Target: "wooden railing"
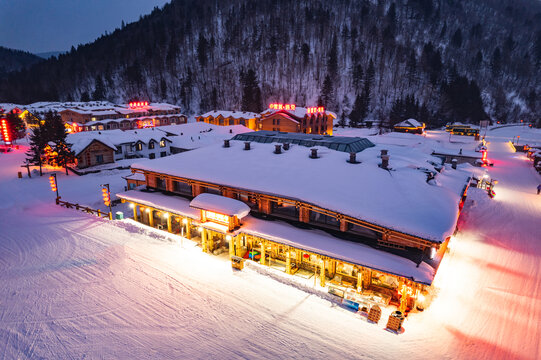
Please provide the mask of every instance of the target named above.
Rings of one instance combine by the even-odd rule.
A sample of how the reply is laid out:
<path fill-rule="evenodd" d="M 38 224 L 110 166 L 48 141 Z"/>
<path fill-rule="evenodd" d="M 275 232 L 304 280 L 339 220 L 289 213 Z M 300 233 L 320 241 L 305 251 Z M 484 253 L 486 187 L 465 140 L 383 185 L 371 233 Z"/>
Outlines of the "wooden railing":
<path fill-rule="evenodd" d="M 107 212 L 102 212 L 101 210 L 97 209 L 93 209 L 87 206 L 72 203 L 65 201 L 60 200 L 60 198 L 56 198 L 56 204 L 66 208 L 73 209 L 84 212 L 90 214 L 97 215 L 98 217 L 107 218 L 111 219 L 111 213 Z"/>

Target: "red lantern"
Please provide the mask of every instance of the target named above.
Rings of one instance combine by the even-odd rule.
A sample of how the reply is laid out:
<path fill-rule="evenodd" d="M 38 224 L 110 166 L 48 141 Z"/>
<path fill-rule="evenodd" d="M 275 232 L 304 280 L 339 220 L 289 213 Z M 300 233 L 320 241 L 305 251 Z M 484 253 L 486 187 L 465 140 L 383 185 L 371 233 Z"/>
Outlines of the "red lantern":
<path fill-rule="evenodd" d="M 108 206 L 110 205 L 110 194 L 107 188 L 102 188 L 102 194 L 103 200 L 105 205 Z"/>
<path fill-rule="evenodd" d="M 49 178 L 51 190 L 52 192 L 56 192 L 57 190 L 56 180 L 54 176 L 50 176 Z"/>

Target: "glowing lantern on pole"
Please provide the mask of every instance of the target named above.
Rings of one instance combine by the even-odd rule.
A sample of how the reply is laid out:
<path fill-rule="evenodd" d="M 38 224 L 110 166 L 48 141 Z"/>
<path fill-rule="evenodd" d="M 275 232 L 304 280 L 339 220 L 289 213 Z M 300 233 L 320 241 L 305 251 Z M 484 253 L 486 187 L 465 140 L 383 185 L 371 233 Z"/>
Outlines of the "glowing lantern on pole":
<path fill-rule="evenodd" d="M 2 138 L 3 140 L 6 144 L 10 144 L 11 142 L 11 138 L 8 126 L 8 123 L 6 118 L 2 118 L 0 121 L 0 126 L 2 134 Z"/>
<path fill-rule="evenodd" d="M 104 203 L 106 206 L 110 206 L 110 194 L 108 189 L 104 187 L 103 189 L 102 187 L 102 194 Z"/>
<path fill-rule="evenodd" d="M 52 176 L 49 176 L 50 185 L 51 189 L 51 191 L 56 192 L 57 190 L 56 180 L 55 176 L 51 175 Z"/>

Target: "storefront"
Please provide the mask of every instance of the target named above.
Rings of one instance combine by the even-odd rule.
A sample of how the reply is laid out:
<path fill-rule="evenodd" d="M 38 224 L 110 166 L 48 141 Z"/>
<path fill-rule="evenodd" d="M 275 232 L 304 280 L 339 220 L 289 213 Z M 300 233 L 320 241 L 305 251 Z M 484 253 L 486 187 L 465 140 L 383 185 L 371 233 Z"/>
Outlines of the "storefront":
<path fill-rule="evenodd" d="M 407 263 L 413 274 L 408 276 L 401 275 L 397 269 L 402 270 L 403 264 L 389 267 L 389 272 L 383 271 L 389 261 L 374 262 L 373 258 L 382 257 L 382 251 L 334 238 L 323 232 L 295 228 L 291 225 L 280 222 L 270 222 L 249 216 L 250 208 L 241 201 L 213 194 L 205 193 L 198 195 L 191 201 L 178 197 L 165 195 L 159 192 L 148 192 L 133 190 L 117 195 L 124 201 L 130 202 L 134 212 L 134 219 L 150 226 L 177 234 L 197 242 L 203 251 L 216 255 L 225 254 L 261 264 L 293 276 L 297 276 L 312 281 L 333 294 L 356 304 L 376 304 L 380 306 L 394 305 L 404 310 L 413 309 L 421 291 L 426 290 L 429 285 L 430 278 L 424 278 L 427 271 L 426 264 L 417 269 L 413 262 L 388 253 L 385 256 Z"/>

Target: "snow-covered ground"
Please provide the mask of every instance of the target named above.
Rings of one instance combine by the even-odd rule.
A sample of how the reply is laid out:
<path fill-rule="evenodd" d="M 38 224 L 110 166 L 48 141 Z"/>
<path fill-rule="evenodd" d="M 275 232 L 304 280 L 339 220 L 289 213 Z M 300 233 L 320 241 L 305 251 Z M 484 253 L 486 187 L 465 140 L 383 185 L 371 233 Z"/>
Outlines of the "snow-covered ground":
<path fill-rule="evenodd" d="M 453 240 L 436 276 L 434 285 L 438 293 L 431 306 L 422 313 L 412 314 L 405 322 L 403 334 L 397 335 L 384 330 L 385 319 L 375 326 L 311 289 L 261 274 L 258 268 L 249 267 L 242 272 L 233 272 L 226 258 L 204 254 L 189 241 L 126 221 L 112 222 L 54 205 L 54 194 L 50 191 L 47 177 L 17 179 L 25 148 L 0 156 L 0 357 L 6 359 L 44 358 L 51 359 L 94 358 L 222 358 L 331 358 L 388 359 L 405 357 L 419 359 L 536 359 L 541 357 L 541 198 L 534 193 L 541 180 L 523 154 L 513 152 L 506 142 L 520 130 L 533 139 L 541 140 L 540 130 L 510 128 L 488 131 L 489 157 L 496 163 L 489 171 L 498 181 L 496 199 L 489 199 L 482 190 L 472 189 L 459 224 L 460 232 Z M 59 190 L 63 199 L 96 207 L 101 203 L 100 184 L 111 183 L 112 193 L 122 191 L 125 183 L 120 177 L 130 172 L 115 170 L 82 177 L 58 173 Z M 448 142 L 448 134 L 435 132 L 421 138 L 400 135 L 405 146 L 430 147 L 427 143 L 432 141 L 449 148 L 467 145 Z M 391 141 L 388 134 L 376 142 Z"/>

